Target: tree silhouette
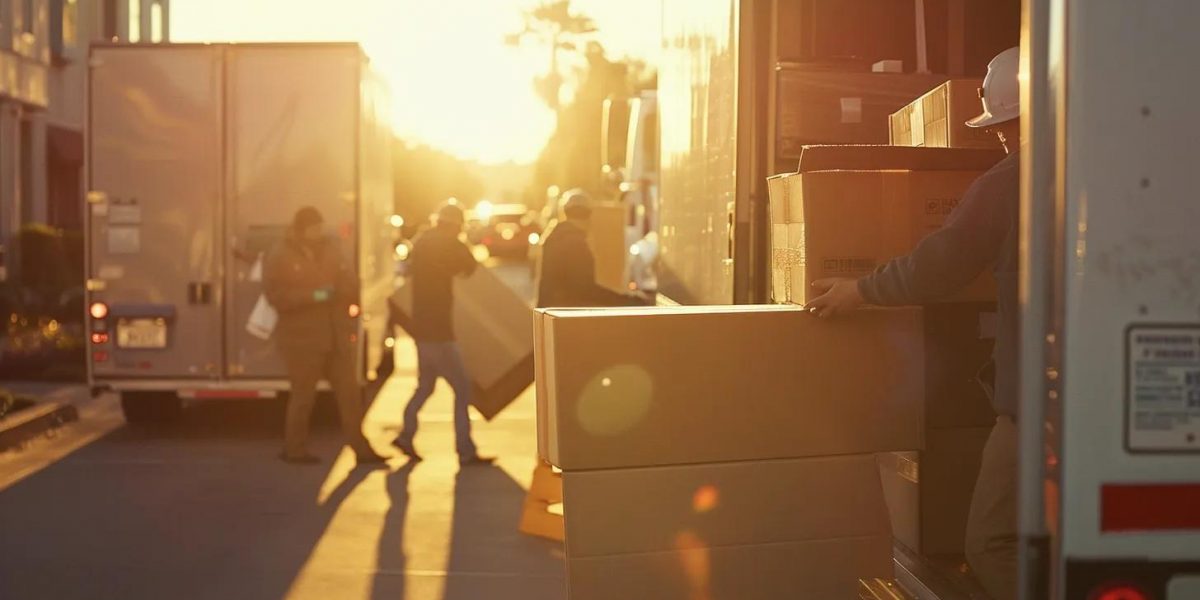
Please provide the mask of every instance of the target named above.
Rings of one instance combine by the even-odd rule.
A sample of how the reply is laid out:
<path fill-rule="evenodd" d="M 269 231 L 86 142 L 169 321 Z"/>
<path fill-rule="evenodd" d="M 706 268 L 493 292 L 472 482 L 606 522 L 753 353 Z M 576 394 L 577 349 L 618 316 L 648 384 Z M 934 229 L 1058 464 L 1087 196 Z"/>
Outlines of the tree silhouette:
<path fill-rule="evenodd" d="M 543 101 L 557 114 L 560 108 L 560 93 L 564 80 L 560 70 L 559 61 L 560 51 L 574 52 L 579 51 L 578 41 L 597 31 L 594 21 L 586 15 L 571 12 L 569 0 L 551 0 L 524 12 L 524 29 L 504 37 L 509 46 L 518 46 L 526 40 L 532 39 L 550 49 L 550 66 L 546 75 L 536 78 L 534 82 L 535 89 Z"/>

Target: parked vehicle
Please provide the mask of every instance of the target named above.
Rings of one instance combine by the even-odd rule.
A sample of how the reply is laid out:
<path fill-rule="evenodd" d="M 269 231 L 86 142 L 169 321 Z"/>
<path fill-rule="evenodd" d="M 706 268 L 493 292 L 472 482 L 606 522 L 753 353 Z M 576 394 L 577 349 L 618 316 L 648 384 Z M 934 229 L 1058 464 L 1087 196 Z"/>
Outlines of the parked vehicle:
<path fill-rule="evenodd" d="M 488 251 L 490 256 L 501 258 L 524 259 L 528 257 L 530 248 L 538 243 L 541 233 L 541 229 L 537 222 L 537 215 L 522 204 L 503 204 L 493 205 L 489 203 L 475 208 L 474 212 L 479 221 L 479 227 L 474 235 Z"/>
<path fill-rule="evenodd" d="M 87 368 L 92 388 L 117 390 L 128 421 L 150 421 L 175 414 L 184 399 L 271 397 L 288 388 L 283 365 L 272 340 L 259 338 L 246 325 L 261 294 L 261 260 L 280 240 L 296 209 L 307 204 L 319 208 L 357 274 L 359 303 L 345 317 L 357 321 L 357 360 L 364 385 L 381 356 L 394 277 L 389 111 L 386 90 L 356 44 L 178 44 L 93 47 L 89 64 L 89 109 L 87 155 L 87 326 L 91 343 Z"/>

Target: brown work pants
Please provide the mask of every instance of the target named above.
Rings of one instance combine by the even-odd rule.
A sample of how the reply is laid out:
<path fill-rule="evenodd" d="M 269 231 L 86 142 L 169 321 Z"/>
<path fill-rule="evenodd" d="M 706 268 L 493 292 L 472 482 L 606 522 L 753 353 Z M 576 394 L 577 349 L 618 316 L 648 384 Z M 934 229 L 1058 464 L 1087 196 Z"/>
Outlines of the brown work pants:
<path fill-rule="evenodd" d="M 291 393 L 287 406 L 285 425 L 285 452 L 288 456 L 297 457 L 306 454 L 306 445 L 318 382 L 322 379 L 329 381 L 334 393 L 346 442 L 358 455 L 370 455 L 372 450 L 361 430 L 364 413 L 360 388 L 355 373 L 355 363 L 352 353 L 335 349 L 323 352 L 315 352 L 299 347 L 281 348 L 290 379 Z"/>
<path fill-rule="evenodd" d="M 1018 540 L 1016 510 L 1017 500 L 1017 429 L 1011 417 L 999 416 L 983 451 L 980 470 L 972 498 L 966 531 L 965 552 L 967 560 L 978 580 L 989 594 L 997 600 L 1015 600 L 1017 583 L 1017 552 Z"/>

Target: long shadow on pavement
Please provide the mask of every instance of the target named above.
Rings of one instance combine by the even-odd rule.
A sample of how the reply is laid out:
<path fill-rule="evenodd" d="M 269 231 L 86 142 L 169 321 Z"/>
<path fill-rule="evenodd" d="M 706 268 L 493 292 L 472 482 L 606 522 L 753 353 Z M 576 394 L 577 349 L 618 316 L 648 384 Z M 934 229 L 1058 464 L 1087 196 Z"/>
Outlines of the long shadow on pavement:
<path fill-rule="evenodd" d="M 287 465 L 274 458 L 279 446 L 278 408 L 264 404 L 233 406 L 201 406 L 187 412 L 182 425 L 155 433 L 123 428 L 0 493 L 0 598 L 285 598 L 344 499 L 366 478 L 368 471 L 354 469 L 318 506 L 316 498 L 339 448 L 340 435 L 322 435 L 312 447 L 326 462 L 313 468 Z M 325 422 L 315 429 L 320 432 L 332 426 Z"/>
<path fill-rule="evenodd" d="M 526 491 L 498 467 L 468 467 L 460 470 L 456 477 L 450 554 L 444 600 L 477 600 L 485 597 L 491 600 L 562 600 L 566 598 L 565 581 L 560 544 L 526 536 L 517 530 Z"/>
<path fill-rule="evenodd" d="M 409 500 L 409 477 L 416 463 L 409 460 L 404 466 L 388 475 L 386 487 L 391 506 L 384 516 L 377 549 L 377 567 L 371 589 L 370 599 L 375 600 L 404 600 L 405 592 L 407 558 L 404 553 L 404 538 Z"/>

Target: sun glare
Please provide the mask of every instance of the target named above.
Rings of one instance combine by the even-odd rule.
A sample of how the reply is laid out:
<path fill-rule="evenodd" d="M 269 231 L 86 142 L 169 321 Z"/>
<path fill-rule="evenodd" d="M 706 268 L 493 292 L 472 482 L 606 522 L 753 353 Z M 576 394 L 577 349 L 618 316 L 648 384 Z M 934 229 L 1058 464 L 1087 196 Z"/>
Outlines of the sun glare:
<path fill-rule="evenodd" d="M 533 45 L 515 48 L 504 45 L 504 36 L 522 28 L 521 11 L 537 0 L 344 0 L 336 3 L 314 0 L 175 0 L 172 4 L 172 38 L 177 41 L 358 41 L 363 45 L 378 70 L 390 83 L 394 109 L 393 128 L 403 141 L 430 145 L 464 158 L 486 163 L 515 162 L 528 163 L 535 159 L 554 128 L 554 115 L 535 95 L 532 80 L 546 71 L 549 63 L 549 50 Z M 656 44 L 654 31 L 648 28 L 658 19 L 619 10 L 612 5 L 643 6 L 637 0 L 616 2 L 578 0 L 572 5 L 595 16 L 602 30 L 613 36 L 633 36 L 622 25 L 626 20 L 633 24 L 642 44 L 615 43 L 619 54 L 637 53 Z"/>

